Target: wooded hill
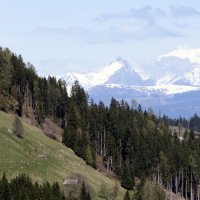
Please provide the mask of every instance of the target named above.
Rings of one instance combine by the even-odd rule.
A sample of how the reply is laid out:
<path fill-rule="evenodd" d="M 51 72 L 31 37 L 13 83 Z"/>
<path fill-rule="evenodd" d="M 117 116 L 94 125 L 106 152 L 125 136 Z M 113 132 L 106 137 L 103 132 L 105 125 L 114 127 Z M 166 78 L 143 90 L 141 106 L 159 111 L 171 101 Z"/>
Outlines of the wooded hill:
<path fill-rule="evenodd" d="M 101 200 L 100 196 L 105 196 L 110 199 L 115 196 L 117 200 L 122 200 L 125 190 L 120 185 L 118 180 L 107 177 L 106 175 L 99 172 L 90 166 L 86 164 L 84 160 L 77 156 L 73 151 L 62 144 L 48 137 L 38 128 L 30 124 L 22 118 L 19 118 L 23 126 L 23 132 L 21 137 L 17 137 L 13 131 L 13 126 L 15 119 L 14 114 L 7 114 L 4 112 L 0 111 L 0 181 L 4 171 L 9 182 L 12 182 L 18 175 L 23 174 L 31 178 L 34 185 L 36 181 L 41 186 L 48 183 L 52 185 L 57 182 L 64 193 L 67 200 L 79 200 L 82 183 L 84 181 L 86 188 L 88 189 L 93 200 Z M 75 185 L 64 185 L 65 180 L 70 180 L 73 179 L 78 179 L 78 183 Z M 24 184 L 24 178 L 19 187 L 26 186 L 26 180 Z M 2 186 L 0 183 L 0 200 L 8 200 L 5 198 L 1 199 L 1 192 Z M 20 192 L 27 191 L 22 189 L 18 188 Z"/>
<path fill-rule="evenodd" d="M 177 135 L 172 136 L 168 126 L 168 122 L 165 117 L 157 117 L 150 111 L 143 111 L 140 105 L 137 108 L 124 101 L 119 102 L 113 98 L 109 106 L 105 106 L 103 102 L 95 103 L 93 101 L 89 102 L 88 96 L 82 87 L 76 81 L 72 88 L 70 96 L 67 93 L 65 83 L 52 77 L 46 78 L 38 77 L 32 65 L 24 63 L 22 57 L 12 53 L 7 49 L 1 49 L 0 54 L 0 93 L 1 97 L 0 108 L 5 111 L 10 111 L 18 113 L 19 117 L 25 115 L 27 108 L 32 109 L 39 125 L 43 122 L 46 117 L 51 118 L 56 123 L 64 129 L 63 134 L 63 144 L 73 149 L 77 155 L 81 157 L 90 165 L 96 168 L 96 154 L 99 154 L 103 159 L 104 164 L 107 170 L 114 172 L 120 178 L 122 186 L 129 190 L 133 190 L 135 185 L 135 178 L 142 180 L 148 178 L 166 189 L 186 198 L 195 199 L 199 199 L 200 163 L 200 139 L 195 137 L 193 131 L 185 132 L 184 140 L 180 141 Z M 134 198 L 141 199 L 140 194 Z"/>
<path fill-rule="evenodd" d="M 64 127 L 66 118 L 68 97 L 65 85 L 62 81 L 57 81 L 55 77 L 43 78 L 39 77 L 36 72 L 34 67 L 29 63 L 25 64 L 21 56 L 18 56 L 10 51 L 9 49 L 0 49 L 0 109 L 4 111 L 10 112 L 16 112 L 20 116 L 25 116 L 28 114 L 29 108 L 34 110 L 34 114 L 37 121 L 40 125 L 44 121 L 45 117 L 49 116 L 61 126 Z"/>

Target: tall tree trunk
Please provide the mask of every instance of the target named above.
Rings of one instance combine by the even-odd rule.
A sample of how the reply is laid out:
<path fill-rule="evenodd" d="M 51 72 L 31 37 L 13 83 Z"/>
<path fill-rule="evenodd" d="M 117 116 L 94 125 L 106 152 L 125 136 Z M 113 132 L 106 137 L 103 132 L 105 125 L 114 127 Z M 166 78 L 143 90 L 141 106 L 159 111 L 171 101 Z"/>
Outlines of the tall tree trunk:
<path fill-rule="evenodd" d="M 110 168 L 112 171 L 113 167 L 113 157 L 111 155 L 110 162 Z"/>
<path fill-rule="evenodd" d="M 171 178 L 171 182 L 170 195 L 170 200 L 172 200 L 172 186 L 173 182 L 172 179 L 172 175 Z"/>
<path fill-rule="evenodd" d="M 191 168 L 190 181 L 191 181 L 190 188 L 190 200 L 193 200 L 193 190 L 192 177 L 192 168 Z"/>
<path fill-rule="evenodd" d="M 102 157 L 103 154 L 103 140 L 102 133 L 101 131 L 101 135 L 100 148 L 100 153 Z"/>
<path fill-rule="evenodd" d="M 97 143 L 97 152 L 100 153 L 100 135 L 98 130 Z"/>
<path fill-rule="evenodd" d="M 178 194 L 178 178 L 176 173 L 175 184 L 176 190 L 176 194 Z"/>
<path fill-rule="evenodd" d="M 184 189 L 183 181 L 184 183 L 183 174 L 183 166 L 182 169 L 182 173 L 181 178 L 182 178 L 181 191 L 181 198 L 183 198 L 183 187 Z"/>
<path fill-rule="evenodd" d="M 186 172 L 186 176 L 185 180 L 186 178 L 185 189 L 185 196 L 186 200 L 187 200 L 187 170 Z"/>
<path fill-rule="evenodd" d="M 106 156 L 106 131 L 104 127 L 104 136 L 103 149 L 103 156 Z"/>
<path fill-rule="evenodd" d="M 120 169 L 122 166 L 122 159 L 121 152 L 122 148 L 121 139 L 120 140 L 120 160 L 119 165 L 120 163 Z"/>
<path fill-rule="evenodd" d="M 159 163 L 158 165 L 158 183 L 160 186 L 160 174 L 159 167 Z"/>
<path fill-rule="evenodd" d="M 107 159 L 107 172 L 109 169 L 109 156 Z"/>

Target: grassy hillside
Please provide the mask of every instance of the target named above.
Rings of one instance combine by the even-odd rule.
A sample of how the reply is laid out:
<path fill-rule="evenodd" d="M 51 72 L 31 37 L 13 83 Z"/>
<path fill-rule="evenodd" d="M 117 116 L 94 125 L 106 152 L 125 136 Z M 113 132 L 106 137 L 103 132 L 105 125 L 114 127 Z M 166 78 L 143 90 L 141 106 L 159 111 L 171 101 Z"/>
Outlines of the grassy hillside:
<path fill-rule="evenodd" d="M 35 180 L 40 182 L 47 181 L 51 182 L 58 181 L 60 185 L 63 185 L 63 181 L 67 178 L 69 178 L 78 174 L 84 177 L 91 189 L 93 199 L 99 199 L 98 194 L 103 185 L 106 188 L 107 192 L 112 192 L 116 181 L 109 178 L 90 167 L 91 166 L 86 165 L 84 161 L 75 155 L 73 151 L 59 143 L 50 139 L 43 134 L 39 129 L 23 121 L 24 131 L 24 138 L 22 139 L 17 138 L 9 129 L 12 129 L 14 116 L 0 112 L 0 176 L 4 171 L 9 178 L 14 177 L 20 173 L 24 173 L 28 174 Z M 122 199 L 124 191 L 121 187 L 117 199 Z"/>

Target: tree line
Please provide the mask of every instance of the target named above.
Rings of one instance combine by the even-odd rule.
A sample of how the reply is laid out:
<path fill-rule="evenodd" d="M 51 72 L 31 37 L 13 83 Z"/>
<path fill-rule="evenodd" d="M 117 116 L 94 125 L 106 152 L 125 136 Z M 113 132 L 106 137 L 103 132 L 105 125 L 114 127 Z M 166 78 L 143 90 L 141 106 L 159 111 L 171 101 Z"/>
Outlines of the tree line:
<path fill-rule="evenodd" d="M 34 184 L 30 177 L 23 174 L 20 175 L 13 179 L 9 182 L 7 179 L 5 173 L 0 180 L 0 200 L 37 200 L 35 199 L 42 200 L 64 200 L 66 199 L 58 184 L 59 183 L 53 183 L 52 185 L 47 182 L 42 185 L 39 185 L 36 181 Z"/>
<path fill-rule="evenodd" d="M 84 181 L 81 188 L 79 192 L 79 196 L 77 197 L 73 197 L 72 198 L 70 194 L 64 194 L 60 188 L 59 184 L 55 181 L 52 185 L 48 182 L 41 184 L 40 184 L 36 181 L 35 183 L 28 175 L 22 174 L 21 174 L 9 181 L 8 180 L 5 174 L 4 173 L 2 177 L 0 180 L 0 200 L 91 200 L 90 194 L 89 193 L 84 183 Z M 77 190 L 79 190 L 78 187 Z"/>
<path fill-rule="evenodd" d="M 194 131 L 200 132 L 200 116 L 199 116 L 195 113 L 193 116 L 188 119 L 183 117 L 180 117 L 176 119 L 169 118 L 167 117 L 166 116 L 167 121 L 168 119 L 169 125 L 175 126 L 182 127 L 193 130 Z"/>

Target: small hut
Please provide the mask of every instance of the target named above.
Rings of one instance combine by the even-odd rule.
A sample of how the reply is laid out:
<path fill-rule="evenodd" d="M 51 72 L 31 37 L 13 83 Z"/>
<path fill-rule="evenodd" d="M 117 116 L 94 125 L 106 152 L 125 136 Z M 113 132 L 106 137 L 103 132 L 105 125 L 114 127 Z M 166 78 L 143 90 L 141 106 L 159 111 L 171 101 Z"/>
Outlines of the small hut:
<path fill-rule="evenodd" d="M 78 178 L 74 178 L 76 179 L 66 179 L 63 184 L 66 186 L 77 185 L 78 183 Z"/>

